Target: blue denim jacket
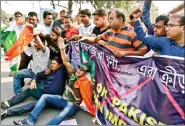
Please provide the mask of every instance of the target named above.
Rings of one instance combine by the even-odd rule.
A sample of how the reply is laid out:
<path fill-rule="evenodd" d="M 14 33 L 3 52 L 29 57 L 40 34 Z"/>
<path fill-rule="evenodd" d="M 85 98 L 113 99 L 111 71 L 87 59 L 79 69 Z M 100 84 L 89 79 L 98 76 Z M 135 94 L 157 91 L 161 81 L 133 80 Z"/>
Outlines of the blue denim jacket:
<path fill-rule="evenodd" d="M 144 23 L 148 30 L 148 34 L 150 35 L 154 35 L 154 28 L 155 26 L 152 22 L 150 18 L 150 10 L 152 1 L 150 0 L 145 0 L 144 5 L 142 11 L 142 19 Z"/>

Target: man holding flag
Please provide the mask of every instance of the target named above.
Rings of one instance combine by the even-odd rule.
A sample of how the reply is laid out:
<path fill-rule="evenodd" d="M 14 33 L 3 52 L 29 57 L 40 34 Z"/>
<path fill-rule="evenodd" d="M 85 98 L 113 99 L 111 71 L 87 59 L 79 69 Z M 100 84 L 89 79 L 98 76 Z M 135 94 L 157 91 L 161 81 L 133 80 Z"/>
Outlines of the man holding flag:
<path fill-rule="evenodd" d="M 42 26 L 38 24 L 37 19 L 37 13 L 33 12 L 29 12 L 28 14 L 29 24 L 25 25 L 22 31 L 21 31 L 18 39 L 12 47 L 10 48 L 6 54 L 7 58 L 5 60 L 11 61 L 11 60 L 15 62 L 11 62 L 11 66 L 13 66 L 19 62 L 20 61 L 19 67 L 19 70 L 26 69 L 32 58 L 31 55 L 32 52 L 29 52 L 29 49 L 25 48 L 27 45 L 31 46 L 30 43 L 32 40 L 33 42 L 33 35 L 34 29 L 37 33 L 39 30 L 39 34 L 42 30 L 43 32 L 43 28 Z M 17 23 L 26 24 L 23 20 L 18 20 Z M 13 71 L 15 71 L 14 74 L 15 76 L 17 73 L 17 67 L 16 65 L 16 70 Z M 22 86 L 24 85 L 24 81 L 22 80 L 21 84 Z M 21 62 L 19 58 L 19 57 L 20 53 L 21 55 Z M 6 36 L 5 39 L 7 39 Z M 10 38 L 12 38 L 11 36 Z"/>
<path fill-rule="evenodd" d="M 24 28 L 24 22 L 19 21 L 22 20 L 22 16 L 23 16 L 21 12 L 18 11 L 14 13 L 15 19 L 15 21 L 10 24 L 6 26 L 1 29 L 1 36 L 2 34 L 1 40 L 1 44 L 3 45 L 5 53 L 11 49 L 11 48 L 16 42 L 20 35 L 20 34 Z M 17 57 L 11 60 L 10 61 L 10 67 L 11 71 L 9 75 L 9 76 L 13 76 L 11 75 L 16 74 L 18 68 L 18 64 L 17 64 L 19 60 L 19 57 Z"/>
<path fill-rule="evenodd" d="M 14 92 L 16 95 L 21 92 L 21 87 L 22 89 L 21 83 L 24 78 L 30 78 L 34 79 L 34 75 L 39 72 L 43 71 L 47 69 L 49 60 L 50 52 L 49 48 L 44 44 L 45 40 L 46 39 L 42 39 L 42 41 L 39 36 L 36 36 L 34 40 L 34 44 L 31 44 L 31 47 L 28 47 L 27 49 L 31 54 L 33 58 L 33 59 L 30 63 L 31 68 L 20 70 L 14 78 L 13 82 Z M 40 60 L 41 59 L 43 60 Z"/>

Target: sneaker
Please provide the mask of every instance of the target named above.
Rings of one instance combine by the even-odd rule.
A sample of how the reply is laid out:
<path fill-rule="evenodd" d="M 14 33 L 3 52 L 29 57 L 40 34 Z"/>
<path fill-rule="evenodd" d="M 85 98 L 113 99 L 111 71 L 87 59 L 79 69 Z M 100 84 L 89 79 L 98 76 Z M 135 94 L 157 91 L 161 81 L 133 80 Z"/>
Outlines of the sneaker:
<path fill-rule="evenodd" d="M 94 125 L 99 125 L 95 116 L 94 118 L 93 116 L 92 121 Z"/>
<path fill-rule="evenodd" d="M 14 121 L 13 119 L 13 123 L 16 125 L 28 125 L 27 120 L 28 119 L 23 119 L 25 120 L 20 120 Z"/>
<path fill-rule="evenodd" d="M 1 120 L 3 120 L 7 115 L 7 110 L 5 110 L 1 112 Z"/>
<path fill-rule="evenodd" d="M 1 104 L 1 108 L 4 109 L 8 109 L 10 106 L 8 102 L 9 101 L 2 101 Z"/>

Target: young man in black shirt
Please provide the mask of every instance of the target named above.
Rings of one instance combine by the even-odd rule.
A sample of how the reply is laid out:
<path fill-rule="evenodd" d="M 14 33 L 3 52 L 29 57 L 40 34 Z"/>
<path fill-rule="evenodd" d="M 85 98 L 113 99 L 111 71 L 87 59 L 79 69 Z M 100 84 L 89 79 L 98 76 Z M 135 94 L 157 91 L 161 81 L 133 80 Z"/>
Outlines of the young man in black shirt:
<path fill-rule="evenodd" d="M 109 29 L 108 17 L 106 11 L 102 9 L 98 9 L 93 13 L 94 19 L 94 24 L 96 25 L 93 31 L 93 35 L 94 34 L 97 36 L 103 33 Z"/>
<path fill-rule="evenodd" d="M 45 36 L 46 42 L 47 40 L 47 45 L 50 50 L 50 59 L 51 59 L 56 56 L 62 57 L 60 55 L 60 50 L 57 43 L 58 38 L 61 37 L 65 38 L 65 30 L 60 28 L 61 27 L 54 27 L 54 29 L 53 27 L 49 36 L 49 34 Z"/>

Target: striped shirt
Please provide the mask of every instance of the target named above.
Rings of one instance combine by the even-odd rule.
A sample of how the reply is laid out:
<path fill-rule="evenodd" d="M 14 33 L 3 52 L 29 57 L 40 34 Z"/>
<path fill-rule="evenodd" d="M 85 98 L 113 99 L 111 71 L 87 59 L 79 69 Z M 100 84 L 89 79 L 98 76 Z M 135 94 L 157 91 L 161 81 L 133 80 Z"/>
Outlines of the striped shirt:
<path fill-rule="evenodd" d="M 129 30 L 128 27 L 125 27 L 120 30 L 118 31 L 117 32 L 111 29 L 106 32 L 105 33 L 100 35 L 101 39 L 107 42 L 107 47 L 113 51 L 136 51 L 140 49 L 144 49 L 144 50 L 148 48 L 139 40 L 138 40 L 135 32 Z"/>

